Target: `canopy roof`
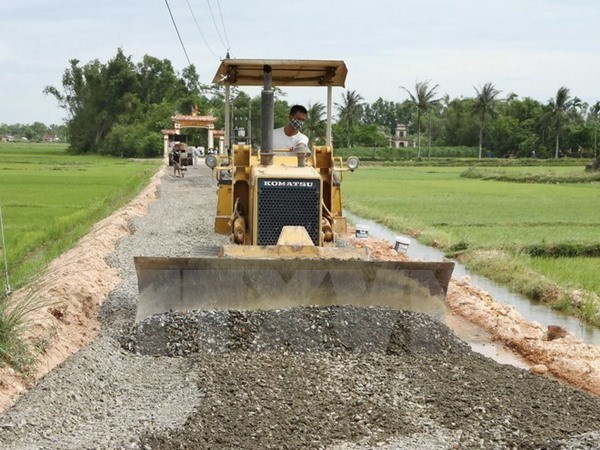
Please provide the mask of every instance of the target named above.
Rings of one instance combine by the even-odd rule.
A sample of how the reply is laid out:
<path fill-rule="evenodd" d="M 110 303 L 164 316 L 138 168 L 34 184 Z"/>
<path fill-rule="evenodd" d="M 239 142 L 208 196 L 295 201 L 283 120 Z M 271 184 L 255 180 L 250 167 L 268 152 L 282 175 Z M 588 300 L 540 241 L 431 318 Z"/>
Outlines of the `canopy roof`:
<path fill-rule="evenodd" d="M 271 66 L 272 82 L 273 86 L 337 86 L 344 87 L 347 73 L 347 67 L 343 61 L 325 60 L 284 60 L 272 59 L 268 60 L 252 59 L 223 59 L 214 78 L 213 83 L 244 86 L 263 85 L 263 69 L 265 65 Z"/>

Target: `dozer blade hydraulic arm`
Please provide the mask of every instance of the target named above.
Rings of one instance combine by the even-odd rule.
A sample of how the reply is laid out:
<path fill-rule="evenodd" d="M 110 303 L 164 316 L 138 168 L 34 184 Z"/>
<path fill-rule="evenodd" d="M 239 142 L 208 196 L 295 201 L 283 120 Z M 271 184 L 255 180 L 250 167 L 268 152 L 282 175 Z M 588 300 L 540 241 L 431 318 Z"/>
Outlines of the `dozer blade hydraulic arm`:
<path fill-rule="evenodd" d="M 172 311 L 185 311 L 203 309 L 244 309 L 273 309 L 289 307 L 315 305 L 319 306 L 330 305 L 388 306 L 398 309 L 427 313 L 437 318 L 443 316 L 444 306 L 443 301 L 454 266 L 453 262 L 418 262 L 343 260 L 331 259 L 287 259 L 283 260 L 215 257 L 176 258 L 154 257 L 136 257 L 135 262 L 140 292 L 136 321 L 140 321 L 152 315 Z"/>

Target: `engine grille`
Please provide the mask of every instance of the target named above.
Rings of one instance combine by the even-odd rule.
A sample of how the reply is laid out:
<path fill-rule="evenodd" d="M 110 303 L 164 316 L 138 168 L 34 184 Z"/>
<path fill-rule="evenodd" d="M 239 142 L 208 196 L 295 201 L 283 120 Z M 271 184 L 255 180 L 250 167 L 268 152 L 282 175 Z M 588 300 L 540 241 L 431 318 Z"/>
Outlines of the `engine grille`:
<path fill-rule="evenodd" d="M 315 245 L 319 245 L 319 235 L 320 231 L 319 216 L 321 204 L 320 185 L 320 179 L 274 179 L 260 178 L 258 182 L 257 230 L 257 245 L 275 245 L 283 227 L 287 225 L 304 227 Z"/>

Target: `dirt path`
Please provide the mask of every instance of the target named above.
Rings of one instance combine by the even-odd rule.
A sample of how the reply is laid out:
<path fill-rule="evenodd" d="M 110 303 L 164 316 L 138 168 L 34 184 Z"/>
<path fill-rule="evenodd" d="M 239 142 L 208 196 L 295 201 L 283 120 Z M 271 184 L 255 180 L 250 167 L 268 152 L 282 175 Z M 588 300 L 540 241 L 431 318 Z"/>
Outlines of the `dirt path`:
<path fill-rule="evenodd" d="M 51 339 L 34 372 L 26 378 L 10 369 L 0 369 L 0 411 L 6 409 L 39 380 L 68 357 L 93 341 L 99 330 L 98 310 L 103 300 L 119 282 L 119 274 L 106 263 L 105 258 L 113 251 L 119 240 L 130 232 L 128 225 L 133 217 L 144 215 L 148 206 L 156 197 L 157 188 L 161 182 L 162 170 L 132 202 L 95 226 L 74 248 L 52 263 L 37 283 L 16 293 L 13 299 L 34 295 L 46 299 L 52 306 L 41 309 L 34 318 L 36 325 L 31 329 L 30 340 Z M 447 302 L 451 311 L 488 331 L 497 340 L 515 350 L 533 364 L 532 371 L 539 374 L 549 373 L 560 379 L 600 396 L 600 348 L 586 344 L 559 330 L 544 330 L 539 325 L 527 323 L 512 307 L 497 303 L 485 292 L 470 285 L 468 280 L 453 280 L 450 285 Z M 406 257 L 394 251 L 387 242 L 374 239 L 355 239 L 351 231 L 346 238 L 358 246 L 368 246 L 375 257 L 383 259 L 402 259 Z"/>

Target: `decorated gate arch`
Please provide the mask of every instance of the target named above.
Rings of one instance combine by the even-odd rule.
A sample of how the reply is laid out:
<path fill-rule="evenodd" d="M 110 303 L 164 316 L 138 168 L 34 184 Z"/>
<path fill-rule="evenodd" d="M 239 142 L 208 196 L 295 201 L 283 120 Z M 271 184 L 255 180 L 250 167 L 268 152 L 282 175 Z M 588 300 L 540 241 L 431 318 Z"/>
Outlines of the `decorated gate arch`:
<path fill-rule="evenodd" d="M 217 118 L 211 115 L 200 115 L 197 107 L 194 107 L 190 115 L 177 114 L 172 117 L 174 128 L 162 130 L 163 138 L 163 155 L 166 160 L 168 160 L 170 136 L 179 135 L 182 128 L 204 128 L 208 129 L 208 148 L 215 148 L 214 142 L 216 136 L 219 138 L 219 153 L 222 153 L 223 149 L 223 144 L 224 134 L 214 129 L 214 125 L 217 119 Z"/>

